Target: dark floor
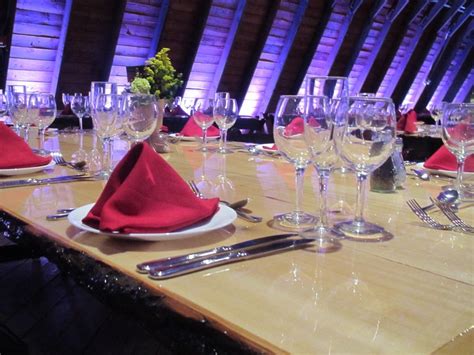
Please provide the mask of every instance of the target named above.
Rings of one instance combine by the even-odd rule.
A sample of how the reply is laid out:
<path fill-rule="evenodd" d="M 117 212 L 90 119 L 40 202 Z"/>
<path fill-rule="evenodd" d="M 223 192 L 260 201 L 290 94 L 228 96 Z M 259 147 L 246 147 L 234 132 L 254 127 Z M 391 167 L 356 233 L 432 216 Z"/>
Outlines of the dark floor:
<path fill-rule="evenodd" d="M 0 262 L 0 354 L 77 354 L 162 354 L 163 352 L 156 340 L 136 321 L 120 314 L 100 302 L 68 277 L 62 274 L 55 265 L 44 258 L 4 262 Z M 0 236 L 0 246 L 9 243 Z M 27 347 L 27 351 L 21 350 L 23 345 Z M 19 352 L 12 352 L 15 347 Z"/>

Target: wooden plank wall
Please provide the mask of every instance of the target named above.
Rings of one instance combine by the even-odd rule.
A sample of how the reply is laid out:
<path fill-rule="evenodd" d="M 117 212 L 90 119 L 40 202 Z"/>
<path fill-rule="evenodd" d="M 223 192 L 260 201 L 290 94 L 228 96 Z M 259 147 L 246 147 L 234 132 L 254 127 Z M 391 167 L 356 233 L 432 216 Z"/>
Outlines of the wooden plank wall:
<path fill-rule="evenodd" d="M 56 88 L 51 87 L 52 79 L 63 19 L 65 0 L 46 0 L 42 1 L 30 0 L 17 0 L 17 6 L 13 31 L 11 49 L 7 79 L 8 84 L 26 85 L 28 91 L 54 92 Z"/>

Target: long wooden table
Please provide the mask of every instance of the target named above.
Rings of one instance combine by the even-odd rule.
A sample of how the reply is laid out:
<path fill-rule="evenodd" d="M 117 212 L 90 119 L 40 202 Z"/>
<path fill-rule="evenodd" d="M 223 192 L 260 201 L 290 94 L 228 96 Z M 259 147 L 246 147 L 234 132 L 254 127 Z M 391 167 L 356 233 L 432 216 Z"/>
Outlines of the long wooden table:
<path fill-rule="evenodd" d="M 243 151 L 227 155 L 196 152 L 196 142 L 181 142 L 172 146 L 172 152 L 162 155 L 184 178 L 196 180 L 207 195 L 216 195 L 229 202 L 250 196 L 249 210 L 264 217 L 264 223 L 252 224 L 239 219 L 226 228 L 200 236 L 182 240 L 161 242 L 135 242 L 82 232 L 64 220 L 52 222 L 45 219 L 46 215 L 66 207 L 78 207 L 96 200 L 106 182 L 78 182 L 32 187 L 0 189 L 0 207 L 9 222 L 19 224 L 24 229 L 16 235 L 11 230 L 12 239 L 25 242 L 42 246 L 53 255 L 62 254 L 67 266 L 72 263 L 68 258 L 76 254 L 89 263 L 100 265 L 113 273 L 113 277 L 105 276 L 97 282 L 113 284 L 122 276 L 126 280 L 129 294 L 144 292 L 159 303 L 156 312 L 163 312 L 180 324 L 202 325 L 207 329 L 199 341 L 206 342 L 220 335 L 238 345 L 234 350 L 299 353 L 472 353 L 474 340 L 473 235 L 430 229 L 416 218 L 404 202 L 411 197 L 427 204 L 429 196 L 436 196 L 446 181 L 437 178 L 428 183 L 409 177 L 405 189 L 389 194 L 369 192 L 366 219 L 382 225 L 395 236 L 392 240 L 376 243 L 341 240 L 342 248 L 332 253 L 320 254 L 312 247 L 229 265 L 157 282 L 135 271 L 135 265 L 143 261 L 175 255 L 278 233 L 268 223 L 274 214 L 291 210 L 294 203 L 294 171 L 290 164 L 279 158 L 266 155 L 252 155 Z M 331 178 L 328 206 L 335 211 L 331 216 L 332 222 L 350 218 L 355 198 L 355 175 L 336 171 Z M 315 194 L 318 182 L 311 167 L 306 173 L 304 191 L 304 209 L 317 214 Z M 49 139 L 50 146 L 61 150 L 67 158 L 77 149 L 78 135 L 60 134 Z M 38 177 L 73 174 L 71 169 L 56 166 L 54 170 L 33 175 Z M 460 214 L 468 221 L 473 222 L 473 208 L 461 210 Z M 91 133 L 84 136 L 86 150 L 91 147 Z M 434 212 L 433 216 L 443 222 L 442 213 Z M 85 276 L 92 271 L 83 266 Z M 80 270 L 82 264 L 76 260 L 76 267 Z"/>

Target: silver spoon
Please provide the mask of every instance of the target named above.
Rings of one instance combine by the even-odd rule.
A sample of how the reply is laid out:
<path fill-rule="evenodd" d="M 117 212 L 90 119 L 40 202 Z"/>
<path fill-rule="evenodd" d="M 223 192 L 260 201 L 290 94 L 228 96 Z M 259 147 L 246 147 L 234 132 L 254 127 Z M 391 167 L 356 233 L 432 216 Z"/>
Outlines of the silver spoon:
<path fill-rule="evenodd" d="M 412 169 L 413 173 L 419 178 L 424 181 L 429 181 L 430 179 L 430 173 L 428 171 L 420 169 Z"/>
<path fill-rule="evenodd" d="M 454 208 L 457 209 L 457 205 L 455 203 L 458 198 L 459 198 L 459 194 L 457 190 L 453 189 L 446 189 L 448 190 L 441 191 L 436 198 L 438 202 L 449 205 Z M 422 208 L 424 211 L 428 211 L 432 209 L 437 206 L 433 203 L 431 204 L 426 206 Z"/>

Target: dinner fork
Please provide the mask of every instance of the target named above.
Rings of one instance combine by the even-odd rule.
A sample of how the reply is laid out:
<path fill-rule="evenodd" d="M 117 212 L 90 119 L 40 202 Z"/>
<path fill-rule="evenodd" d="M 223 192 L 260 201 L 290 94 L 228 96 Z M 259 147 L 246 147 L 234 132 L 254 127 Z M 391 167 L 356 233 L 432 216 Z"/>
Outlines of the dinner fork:
<path fill-rule="evenodd" d="M 64 158 L 61 152 L 57 151 L 53 151 L 55 152 L 51 152 L 51 157 L 52 155 L 53 160 L 57 165 L 66 166 L 70 167 L 76 170 L 83 171 L 85 167 L 85 162 L 79 162 L 75 164 L 67 161 Z"/>
<path fill-rule="evenodd" d="M 258 216 L 251 215 L 243 211 L 242 211 L 238 208 L 233 208 L 233 209 L 237 214 L 237 216 L 249 222 L 254 223 L 258 223 L 262 221 L 263 219 L 262 217 Z M 201 199 L 205 198 L 201 191 L 199 189 L 197 185 L 194 181 L 195 180 L 191 180 L 187 182 L 192 191 L 197 197 Z M 222 203 L 232 208 L 232 207 L 229 202 L 223 201 L 221 200 Z"/>
<path fill-rule="evenodd" d="M 411 199 L 407 201 L 407 203 L 410 208 L 419 219 L 430 226 L 431 227 L 435 229 L 442 230 L 452 230 L 453 226 L 449 225 L 445 225 L 440 223 L 436 221 L 423 210 L 416 200 L 412 199 Z"/>
<path fill-rule="evenodd" d="M 474 233 L 474 228 L 473 226 L 466 223 L 452 210 L 450 206 L 439 203 L 439 202 L 432 198 L 430 198 L 433 203 L 437 205 L 437 206 L 454 225 L 465 231 L 470 233 Z"/>

